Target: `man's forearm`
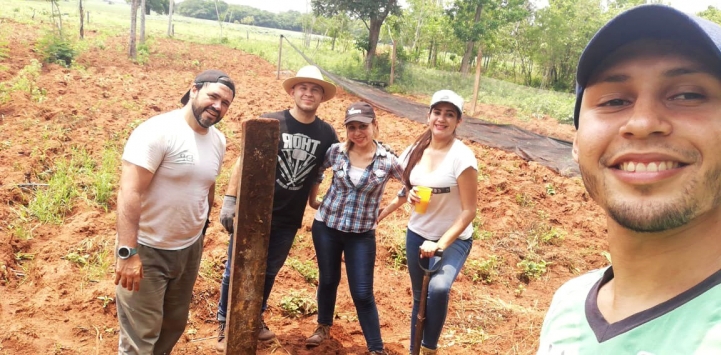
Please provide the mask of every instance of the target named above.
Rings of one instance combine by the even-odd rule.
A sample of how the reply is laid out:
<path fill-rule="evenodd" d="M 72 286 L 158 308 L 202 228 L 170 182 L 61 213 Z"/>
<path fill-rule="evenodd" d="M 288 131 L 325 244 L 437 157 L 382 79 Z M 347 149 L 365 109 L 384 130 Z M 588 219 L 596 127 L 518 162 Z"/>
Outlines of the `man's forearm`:
<path fill-rule="evenodd" d="M 232 168 L 230 177 L 226 191 L 225 195 L 236 197 L 237 195 L 237 189 L 239 184 L 240 178 L 240 158 L 238 158 Z"/>
<path fill-rule="evenodd" d="M 116 227 L 118 235 L 118 245 L 123 246 L 136 247 L 138 234 L 141 204 L 140 201 L 140 194 L 136 192 L 125 192 L 121 189 L 118 198 L 118 211 L 116 223 Z"/>
<path fill-rule="evenodd" d="M 215 190 L 215 183 L 210 187 L 208 195 L 208 205 L 209 203 L 208 212 L 208 217 L 213 207 L 214 202 Z"/>

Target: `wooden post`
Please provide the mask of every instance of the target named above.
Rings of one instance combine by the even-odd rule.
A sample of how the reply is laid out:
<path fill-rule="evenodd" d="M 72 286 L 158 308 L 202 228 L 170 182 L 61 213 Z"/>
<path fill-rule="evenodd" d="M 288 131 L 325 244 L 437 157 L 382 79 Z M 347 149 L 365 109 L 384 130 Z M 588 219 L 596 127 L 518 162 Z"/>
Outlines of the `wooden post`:
<path fill-rule="evenodd" d="M 391 56 L 391 68 L 390 73 L 389 86 L 392 86 L 394 82 L 394 72 L 396 53 L 396 47 L 395 42 L 393 39 L 391 42 L 392 49 Z"/>
<path fill-rule="evenodd" d="M 174 0 L 169 0 L 169 11 L 167 34 L 168 37 L 172 37 L 173 33 L 172 35 L 173 27 L 172 29 L 173 21 L 172 21 L 174 10 Z"/>
<path fill-rule="evenodd" d="M 85 20 L 83 4 L 82 0 L 78 0 L 79 8 L 79 18 L 80 22 L 79 35 L 80 39 L 84 39 L 84 18 Z"/>
<path fill-rule="evenodd" d="M 478 95 L 480 80 L 482 61 L 482 48 L 479 42 L 479 45 L 476 62 L 476 69 L 474 86 L 473 101 L 470 116 L 475 116 L 475 112 Z"/>
<path fill-rule="evenodd" d="M 237 198 L 234 242 L 232 248 L 231 277 L 228 302 L 226 349 L 226 354 L 252 355 L 256 354 L 263 296 L 275 181 L 275 176 L 279 138 L 279 120 L 259 118 L 243 121 L 241 130 L 240 179 Z"/>
<path fill-rule="evenodd" d="M 281 33 L 280 38 L 279 49 L 278 62 L 277 75 L 277 79 L 280 79 L 281 62 L 282 52 L 283 36 Z"/>

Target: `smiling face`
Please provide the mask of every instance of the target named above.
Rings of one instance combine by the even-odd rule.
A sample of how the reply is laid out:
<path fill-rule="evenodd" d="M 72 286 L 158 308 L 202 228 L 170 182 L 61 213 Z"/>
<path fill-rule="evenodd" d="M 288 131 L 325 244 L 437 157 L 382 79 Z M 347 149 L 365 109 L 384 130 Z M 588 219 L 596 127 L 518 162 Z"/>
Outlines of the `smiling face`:
<path fill-rule="evenodd" d="M 198 124 L 202 127 L 206 129 L 213 125 L 218 123 L 224 116 L 233 100 L 233 93 L 229 87 L 223 84 L 217 83 L 205 83 L 199 90 L 196 85 L 192 87 L 191 92 L 192 101 L 191 102 L 191 108 L 194 116 Z"/>
<path fill-rule="evenodd" d="M 292 88 L 290 93 L 294 100 L 297 108 L 305 112 L 315 113 L 323 98 L 324 94 L 323 87 L 313 83 L 308 82 L 304 83 L 298 83 Z"/>
<path fill-rule="evenodd" d="M 433 138 L 440 139 L 446 139 L 450 137 L 453 137 L 456 129 L 461 120 L 459 116 L 457 108 L 452 104 L 445 102 L 440 102 L 432 107 L 429 113 L 428 122 L 429 127 L 432 133 Z"/>
<path fill-rule="evenodd" d="M 592 198 L 605 209 L 613 220 L 624 228 L 639 232 L 656 232 L 673 229 L 686 225 L 699 216 L 712 211 L 718 212 L 721 201 L 721 80 L 717 72 L 718 60 L 694 50 L 684 51 L 683 43 L 643 40 L 626 45 L 610 56 L 585 89 L 580 112 L 579 127 L 574 141 L 573 154 L 580 167 L 584 183 Z"/>
<path fill-rule="evenodd" d="M 359 148 L 363 148 L 367 146 L 372 143 L 375 138 L 376 134 L 377 126 L 375 125 L 375 121 L 372 123 L 365 123 L 356 121 L 352 121 L 346 124 L 347 139 Z"/>

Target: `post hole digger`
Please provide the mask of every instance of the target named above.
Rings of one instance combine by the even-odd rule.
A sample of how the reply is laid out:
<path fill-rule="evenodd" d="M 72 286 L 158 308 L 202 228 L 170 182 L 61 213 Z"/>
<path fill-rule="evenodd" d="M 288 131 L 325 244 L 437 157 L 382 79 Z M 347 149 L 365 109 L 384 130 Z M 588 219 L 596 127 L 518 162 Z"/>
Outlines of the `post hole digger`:
<path fill-rule="evenodd" d="M 428 295 L 428 289 L 431 275 L 437 271 L 442 265 L 439 260 L 435 263 L 433 268 L 430 267 L 430 258 L 429 260 L 429 268 L 424 267 L 421 262 L 422 256 L 418 261 L 419 266 L 424 272 L 420 297 L 420 301 L 417 316 L 417 320 L 415 326 L 415 335 L 413 340 L 412 355 L 419 355 L 422 341 L 426 315 L 426 307 Z M 443 249 L 438 249 L 434 254 L 434 256 L 442 258 L 443 254 Z"/>

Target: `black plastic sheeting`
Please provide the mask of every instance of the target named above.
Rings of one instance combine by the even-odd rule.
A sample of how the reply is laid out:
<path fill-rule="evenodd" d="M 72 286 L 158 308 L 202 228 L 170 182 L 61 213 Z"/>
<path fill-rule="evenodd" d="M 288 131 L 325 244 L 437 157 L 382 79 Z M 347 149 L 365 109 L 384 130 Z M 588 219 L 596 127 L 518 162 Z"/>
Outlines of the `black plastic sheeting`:
<path fill-rule="evenodd" d="M 520 128 L 514 125 L 507 124 L 499 125 L 465 115 L 463 123 L 457 129 L 458 136 L 487 146 L 515 153 L 527 161 L 534 161 L 551 169 L 564 176 L 579 176 L 580 172 L 577 163 L 573 160 L 571 155 L 572 143 L 567 141 L 541 135 Z M 319 67 L 323 74 L 345 90 L 382 109 L 402 117 L 425 124 L 427 120 L 428 106 L 403 98 L 394 96 L 374 87 L 337 76 Z M 286 39 L 286 40 L 311 66 L 316 64 L 307 57 Z"/>

